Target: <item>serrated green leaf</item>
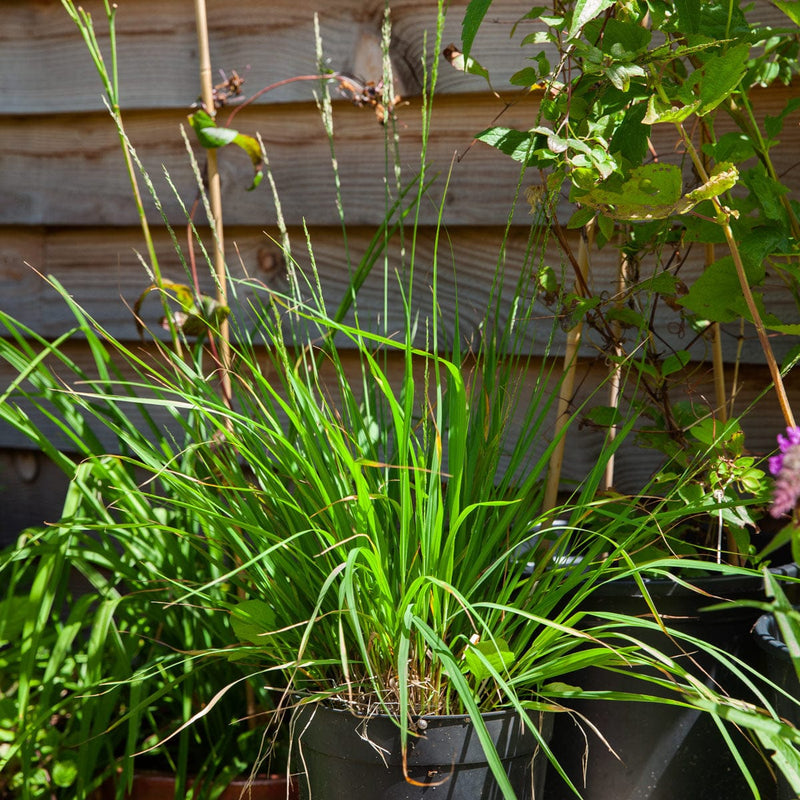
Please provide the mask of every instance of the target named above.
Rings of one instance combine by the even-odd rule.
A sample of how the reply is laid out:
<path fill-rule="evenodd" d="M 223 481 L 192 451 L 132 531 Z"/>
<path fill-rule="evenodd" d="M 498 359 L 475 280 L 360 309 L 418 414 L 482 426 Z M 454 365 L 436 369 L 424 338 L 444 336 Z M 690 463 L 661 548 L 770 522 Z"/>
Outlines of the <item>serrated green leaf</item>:
<path fill-rule="evenodd" d="M 748 318 L 747 308 L 742 295 L 741 288 L 735 266 L 731 258 L 727 256 L 710 265 L 694 282 L 685 296 L 679 299 L 679 304 L 689 309 L 702 318 L 714 322 L 730 322 L 743 317 Z M 753 286 L 764 279 L 764 264 L 745 262 L 745 268 L 748 279 Z"/>
<path fill-rule="evenodd" d="M 695 112 L 698 116 L 705 116 L 732 94 L 744 76 L 750 51 L 749 43 L 742 43 L 726 50 L 722 53 L 709 58 L 700 69 L 695 70 L 679 91 L 679 96 L 686 105 L 691 105 L 699 99 Z"/>
<path fill-rule="evenodd" d="M 615 176 L 586 193 L 582 198 L 582 202 L 616 219 L 632 220 L 641 219 L 658 219 L 667 217 L 674 213 L 681 196 L 682 176 L 680 168 L 675 165 L 658 163 L 644 165 L 633 170 L 626 181 Z"/>
<path fill-rule="evenodd" d="M 655 95 L 651 95 L 648 101 L 647 112 L 643 120 L 645 124 L 651 125 L 659 123 L 679 123 L 685 120 L 694 113 L 700 106 L 700 101 L 698 100 L 682 105 L 675 105 L 667 106 Z"/>
<path fill-rule="evenodd" d="M 708 180 L 700 186 L 687 193 L 685 199 L 693 205 L 706 200 L 716 197 L 732 188 L 736 185 L 739 175 L 737 168 L 731 163 L 725 162 L 716 165 Z"/>
<path fill-rule="evenodd" d="M 573 14 L 572 20 L 568 34 L 568 39 L 574 39 L 579 32 L 586 24 L 595 19 L 607 9 L 614 5 L 615 0 L 577 0 Z"/>
<path fill-rule="evenodd" d="M 700 202 L 718 195 L 734 186 L 738 178 L 738 171 L 732 164 L 720 164 L 706 183 L 681 197 L 682 173 L 677 165 L 657 163 L 643 165 L 632 170 L 627 180 L 614 176 L 608 181 L 593 188 L 580 198 L 583 203 L 596 209 L 605 215 L 620 220 L 664 219 L 675 214 L 685 214 Z"/>
<path fill-rule="evenodd" d="M 534 135 L 530 133 L 499 126 L 495 126 L 478 134 L 476 139 L 494 147 L 515 160 L 524 163 L 528 161 L 533 149 Z"/>

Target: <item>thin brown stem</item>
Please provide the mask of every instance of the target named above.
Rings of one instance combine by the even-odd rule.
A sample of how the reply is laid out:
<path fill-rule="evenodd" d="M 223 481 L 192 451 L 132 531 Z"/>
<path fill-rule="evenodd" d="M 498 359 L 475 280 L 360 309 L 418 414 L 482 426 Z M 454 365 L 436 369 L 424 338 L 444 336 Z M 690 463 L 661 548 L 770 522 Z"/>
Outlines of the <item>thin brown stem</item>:
<path fill-rule="evenodd" d="M 787 427 L 795 427 L 795 422 L 778 364 L 776 360 L 762 319 L 751 290 L 739 249 L 730 224 L 731 211 L 723 206 L 717 196 L 710 199 L 717 215 L 717 221 L 723 231 L 746 305 L 757 334 L 774 386 L 779 404 Z M 682 124 L 676 122 L 676 127 L 703 184 L 708 181 L 708 175 L 698 152 Z"/>

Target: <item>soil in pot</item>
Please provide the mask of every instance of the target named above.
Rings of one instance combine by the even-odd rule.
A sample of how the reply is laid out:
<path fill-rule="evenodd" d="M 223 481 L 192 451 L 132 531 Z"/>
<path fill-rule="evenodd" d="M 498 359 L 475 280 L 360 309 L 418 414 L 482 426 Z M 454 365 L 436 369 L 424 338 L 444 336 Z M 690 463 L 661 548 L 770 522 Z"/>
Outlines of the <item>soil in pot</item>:
<path fill-rule="evenodd" d="M 679 797 L 694 800 L 749 800 L 753 796 L 713 720 L 705 713 L 660 704 L 586 700 L 568 704 L 590 720 L 607 740 L 608 746 L 589 731 L 588 754 L 586 738 L 567 713 L 557 717 L 552 745 L 554 755 L 587 800 L 674 800 Z M 660 614 L 670 627 L 713 644 L 755 665 L 759 662 L 750 632 L 759 612 L 741 606 L 713 612 L 701 610 L 723 599 L 762 599 L 763 583 L 759 577 L 714 576 L 692 581 L 708 595 L 696 593 L 668 579 L 647 581 L 648 589 Z M 616 581 L 598 589 L 593 598 L 593 610 L 651 616 L 648 608 L 634 581 Z M 632 677 L 587 668 L 564 679 L 587 690 L 606 689 L 623 692 L 652 691 L 651 687 Z M 742 735 L 732 734 L 753 775 L 768 794 L 774 791 L 774 777 L 762 754 Z M 694 652 L 693 657 L 708 674 L 707 683 L 716 681 L 730 693 L 746 699 L 747 691 L 729 674 L 723 674 L 719 664 Z M 551 769 L 545 795 L 548 800 L 565 800 L 575 798 L 561 778 Z M 647 641 L 670 655 L 685 658 L 667 637 L 655 631 Z M 774 570 L 783 574 L 798 574 L 795 565 Z"/>
<path fill-rule="evenodd" d="M 303 800 L 412 800 L 416 798 L 440 798 L 444 800 L 500 800 L 502 796 L 490 769 L 473 725 L 466 716 L 433 716 L 425 718 L 420 735 L 409 742 L 408 773 L 414 784 L 404 778 L 398 727 L 388 718 L 380 715 L 366 719 L 348 712 L 319 705 L 307 705 L 299 708 L 294 719 L 294 771 L 299 772 L 300 796 Z M 547 759 L 538 747 L 536 737 L 523 726 L 517 714 L 500 710 L 483 716 L 519 800 L 541 799 Z M 541 730 L 547 740 L 552 729 L 552 714 L 541 716 Z"/>

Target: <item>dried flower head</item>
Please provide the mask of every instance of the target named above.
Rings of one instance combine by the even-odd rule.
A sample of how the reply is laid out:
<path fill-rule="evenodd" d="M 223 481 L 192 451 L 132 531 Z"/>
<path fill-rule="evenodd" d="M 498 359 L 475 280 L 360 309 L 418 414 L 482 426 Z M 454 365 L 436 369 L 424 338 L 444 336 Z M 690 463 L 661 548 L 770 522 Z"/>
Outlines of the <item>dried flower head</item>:
<path fill-rule="evenodd" d="M 790 512 L 795 509 L 800 499 L 800 427 L 788 427 L 785 435 L 778 435 L 779 453 L 769 458 L 769 468 L 771 473 L 775 478 L 772 504 L 770 508 L 770 514 L 774 517 L 779 517 Z"/>

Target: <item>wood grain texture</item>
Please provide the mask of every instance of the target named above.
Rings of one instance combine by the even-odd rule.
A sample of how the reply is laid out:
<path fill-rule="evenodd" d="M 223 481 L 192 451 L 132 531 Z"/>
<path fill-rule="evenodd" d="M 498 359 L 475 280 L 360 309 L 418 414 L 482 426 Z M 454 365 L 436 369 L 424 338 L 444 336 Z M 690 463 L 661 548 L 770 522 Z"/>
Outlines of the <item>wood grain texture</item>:
<path fill-rule="evenodd" d="M 596 359 L 580 362 L 574 395 L 568 399 L 571 411 L 578 416 L 568 435 L 564 472 L 565 486 L 578 481 L 599 461 L 605 442 L 605 432 L 580 423 L 589 407 L 605 404 L 605 392 L 601 388 L 607 376 L 606 367 Z M 735 408 L 740 413 L 758 403 L 743 420 L 748 450 L 757 455 L 765 455 L 774 449 L 776 433 L 783 428 L 774 394 L 767 391 L 768 375 L 764 367 L 749 367 L 742 372 Z M 638 491 L 661 462 L 659 453 L 641 448 L 632 435 L 622 443 L 618 456 L 615 486 L 622 491 Z M 545 381 L 549 394 L 557 394 L 560 365 L 535 358 L 526 370 L 520 374 L 522 403 L 510 420 L 506 431 L 507 443 L 513 443 L 523 430 L 527 398 L 533 397 L 537 381 Z M 672 400 L 691 399 L 701 408 L 709 408 L 713 392 L 708 368 L 692 364 L 684 373 L 672 377 Z M 85 348 L 77 341 L 64 345 L 63 352 L 89 376 L 98 374 Z M 24 448 L 32 444 L 5 424 L 0 424 L 0 448 Z M 532 453 L 537 457 L 543 453 L 550 440 L 555 406 L 548 413 L 543 430 L 548 433 L 536 438 Z M 161 405 L 149 409 L 157 425 L 177 433 L 180 429 Z M 113 453 L 118 447 L 114 435 L 94 423 L 88 423 L 106 448 Z M 52 423 L 42 420 L 42 426 L 52 440 L 70 451 L 69 442 Z M 387 375 L 396 388 L 402 371 L 401 358 L 390 359 Z M 345 352 L 343 361 L 347 372 L 353 376 L 357 386 L 359 370 L 355 354 L 348 356 Z M 794 402 L 800 401 L 800 378 L 791 377 L 787 387 Z M 67 385 L 77 385 L 78 391 L 85 390 L 85 384 L 75 384 L 75 378 L 62 367 L 54 367 Z M 0 365 L 0 385 L 5 387 L 15 376 L 4 363 Z M 155 360 L 152 348 L 137 348 L 137 354 L 146 361 Z M 123 378 L 131 379 L 135 374 L 124 364 L 121 369 Z M 12 395 L 10 401 L 29 409 L 27 402 Z M 624 410 L 630 398 L 626 395 L 620 406 Z M 136 418 L 138 411 L 132 406 L 131 417 Z M 36 412 L 30 411 L 34 418 L 39 418 Z"/>
<path fill-rule="evenodd" d="M 132 309 L 151 281 L 136 253 L 142 249 L 139 229 L 117 229 L 112 237 L 107 229 L 49 230 L 7 229 L 0 248 L 0 308 L 45 337 L 56 338 L 75 323 L 67 304 L 39 273 L 53 276 L 103 329 L 123 342 L 137 339 Z M 454 227 L 441 239 L 437 256 L 439 301 L 443 332 L 449 337 L 455 329 L 457 303 L 459 328 L 465 341 L 477 341 L 490 297 L 492 280 L 503 244 L 503 229 L 489 226 L 480 228 Z M 228 261 L 231 266 L 234 316 L 247 326 L 249 300 L 265 293 L 251 288 L 255 281 L 267 291 L 287 291 L 286 262 L 275 231 L 233 227 L 227 231 Z M 315 262 L 327 307 L 335 310 L 347 291 L 349 273 L 366 253 L 375 231 L 366 227 L 349 229 L 347 250 L 339 229 L 317 228 L 309 230 Z M 380 259 L 358 295 L 361 325 L 393 331 L 402 329 L 403 315 L 398 278 L 409 265 L 407 241 L 405 259 L 401 255 L 401 239 L 395 236 Z M 532 267 L 550 266 L 568 288 L 575 280 L 554 238 L 528 252 L 531 230 L 513 227 L 505 243 L 506 299 L 500 305 L 502 320 L 512 307 L 513 285 Z M 662 300 L 654 306 L 654 325 L 664 357 L 676 350 L 688 349 L 697 361 L 709 358 L 709 344 L 692 330 L 680 313 Z M 566 324 L 555 324 L 559 307 L 538 303 L 526 327 L 529 351 L 540 355 L 562 352 Z M 414 304 L 422 320 L 430 317 L 436 231 L 426 228 L 419 233 L 416 248 Z M 616 302 L 617 250 L 609 246 L 592 253 L 591 288 L 605 299 L 605 311 Z M 752 326 L 724 325 L 723 352 L 732 363 L 741 344 L 740 360 L 745 363 L 762 363 L 763 357 Z M 771 274 L 761 288 L 768 306 L 780 319 L 792 319 L 798 314 L 792 297 L 781 281 Z M 165 231 L 156 232 L 157 253 L 166 280 L 192 284 Z M 310 279 L 314 276 L 302 230 L 292 229 L 293 255 L 300 273 Z M 640 267 L 640 283 L 632 285 L 625 301 L 649 315 L 651 300 L 637 292 L 655 267 L 645 260 Z M 691 250 L 677 274 L 689 285 L 702 273 L 701 252 Z M 162 310 L 154 294 L 141 306 L 144 324 L 157 331 Z M 603 338 L 588 331 L 582 353 L 603 357 Z M 796 344 L 795 336 L 774 334 L 773 345 L 780 358 Z M 214 286 L 197 252 L 202 290 L 212 295 Z M 385 269 L 393 286 L 385 317 L 383 297 Z M 578 248 L 577 234 L 569 235 L 574 250 Z M 185 237 L 181 235 L 182 250 L 186 259 Z"/>
<path fill-rule="evenodd" d="M 243 0 L 234 6 L 220 2 L 208 3 L 211 54 L 214 70 L 237 71 L 245 78 L 248 95 L 277 81 L 317 72 L 314 33 L 314 13 L 319 13 L 321 38 L 327 67 L 377 81 L 382 77 L 381 33 L 384 11 L 384 0 L 341 0 L 321 6 L 306 2 Z M 103 109 L 98 78 L 75 28 L 57 0 L 4 0 L 0 47 L 0 74 L 8 77 L 0 88 L 0 106 L 5 113 L 20 114 L 97 111 Z M 126 108 L 187 108 L 198 96 L 197 47 L 192 0 L 122 0 L 117 15 L 122 101 Z M 423 82 L 423 62 L 429 71 L 434 58 L 436 3 L 425 0 L 400 0 L 392 3 L 392 37 L 390 52 L 397 91 L 404 96 L 418 96 Z M 507 86 L 507 78 L 520 68 L 517 46 L 508 40 L 512 25 L 524 12 L 514 0 L 495 2 L 488 21 L 487 32 L 479 37 L 480 58 L 500 86 Z M 440 92 L 485 91 L 484 80 L 455 71 L 441 59 Z M 263 103 L 308 102 L 312 97 L 312 85 L 295 82 L 263 96 Z M 461 40 L 461 21 L 467 0 L 450 2 L 443 38 L 444 45 Z M 107 44 L 105 17 L 100 0 L 90 0 L 81 4 L 92 13 L 102 46 Z M 422 47 L 427 33 L 428 52 Z"/>
<path fill-rule="evenodd" d="M 0 548 L 13 543 L 20 532 L 27 527 L 40 526 L 44 523 L 56 521 L 60 517 L 67 488 L 67 477 L 48 459 L 38 452 L 26 449 L 0 449 L 0 522 Z"/>
<path fill-rule="evenodd" d="M 313 16 L 318 11 L 325 56 L 330 69 L 353 72 L 373 81 L 381 77 L 380 42 L 384 0 L 337 0 L 324 5 L 292 0 L 241 0 L 234 6 L 221 2 L 208 3 L 213 70 L 236 70 L 246 78 L 248 94 L 286 78 L 316 72 Z M 46 114 L 103 110 L 99 81 L 78 34 L 58 0 L 3 0 L 0 33 L 0 106 L 5 114 Z M 196 40 L 192 0 L 121 0 L 117 14 L 122 104 L 126 109 L 187 108 L 198 96 Z M 398 91 L 405 96 L 417 96 L 423 81 L 423 62 L 429 72 L 434 55 L 436 4 L 430 0 L 393 0 L 392 9 L 393 35 L 390 50 Z M 532 27 L 530 21 L 520 24 L 512 41 L 512 26 L 531 8 L 514 0 L 494 0 L 475 42 L 472 54 L 489 70 L 495 87 L 503 93 L 509 88 L 508 78 L 524 65 L 519 43 Z M 484 92 L 487 84 L 480 78 L 459 73 L 441 62 L 439 93 Z M 461 24 L 467 0 L 453 0 L 449 3 L 442 44 L 461 43 Z M 264 96 L 263 103 L 309 102 L 311 87 L 296 82 Z M 780 25 L 785 17 L 765 0 L 758 0 L 751 21 Z M 80 4 L 92 13 L 101 43 L 107 43 L 105 17 L 100 0 L 86 0 Z M 426 31 L 429 39 L 427 56 L 422 45 Z M 536 46 L 527 48 L 532 56 L 542 48 Z"/>
<path fill-rule="evenodd" d="M 75 117 L 0 117 L 0 225 L 116 226 L 137 224 L 115 128 L 106 114 L 94 113 Z M 504 107 L 495 97 L 455 96 L 438 97 L 433 112 L 427 155 L 428 177 L 439 176 L 419 210 L 422 223 L 434 225 L 449 173 L 443 221 L 451 225 L 504 225 L 512 208 L 516 224 L 526 224 L 531 211 L 522 194 L 515 200 L 517 185 L 539 184 L 541 178 L 532 171 L 521 179 L 518 164 L 482 142 L 470 146 L 476 134 L 490 125 Z M 339 225 L 330 148 L 317 110 L 308 104 L 289 104 L 274 108 L 256 107 L 235 120 L 242 132 L 263 136 L 287 224 Z M 334 115 L 335 145 L 345 217 L 350 225 L 379 224 L 386 209 L 386 132 L 371 111 L 338 101 Z M 163 175 L 166 168 L 184 202 L 190 206 L 198 191 L 179 129 L 187 117 L 180 111 L 142 111 L 126 116 L 126 129 L 154 183 L 168 219 L 182 225 L 185 215 Z M 266 181 L 254 192 L 245 191 L 252 181 L 252 167 L 244 152 L 234 147 L 220 153 L 225 218 L 228 225 L 272 225 L 276 209 Z M 404 184 L 414 179 L 420 169 L 421 115 L 417 100 L 399 110 L 399 148 Z M 773 151 L 775 167 L 792 193 L 800 191 L 800 171 L 795 154 L 800 150 L 800 109 L 788 117 L 780 143 Z M 658 125 L 653 128 L 652 142 L 662 161 L 684 162 L 672 126 Z M 499 120 L 506 126 L 528 129 L 536 119 L 536 103 L 529 95 L 507 110 Z M 777 114 L 792 94 L 792 88 L 755 93 L 755 104 L 758 114 Z M 572 207 L 563 196 L 560 212 L 565 221 Z M 731 126 L 723 115 L 716 126 L 721 135 Z M 158 213 L 148 198 L 149 219 L 159 222 Z M 695 180 L 687 173 L 686 186 L 692 186 Z"/>
<path fill-rule="evenodd" d="M 0 308 L 48 338 L 60 335 L 71 323 L 64 302 L 25 263 L 55 277 L 110 333 L 125 341 L 137 341 L 130 308 L 149 281 L 134 251 L 143 249 L 116 132 L 102 105 L 100 84 L 78 34 L 58 0 L 3 0 L 0 38 Z M 428 69 L 437 58 L 440 76 L 428 154 L 430 175 L 441 175 L 421 206 L 415 301 L 424 312 L 429 304 L 434 231 L 446 177 L 453 167 L 443 213 L 441 308 L 445 333 L 453 333 L 457 286 L 462 336 L 476 342 L 505 225 L 513 210 L 505 264 L 510 279 L 519 274 L 531 225 L 530 208 L 516 189 L 540 182 L 537 174 L 520 177 L 516 164 L 486 146 L 472 143 L 474 135 L 494 122 L 526 130 L 536 123 L 537 101 L 509 90 L 508 77 L 525 63 L 517 42 L 528 31 L 522 26 L 509 44 L 512 24 L 530 8 L 514 0 L 494 2 L 473 53 L 490 70 L 504 100 L 492 96 L 483 80 L 455 72 L 433 52 L 423 53 L 423 31 L 431 29 L 435 4 L 429 0 L 393 1 L 391 57 L 399 91 L 408 102 L 397 109 L 402 170 L 407 181 L 419 170 L 420 98 L 424 59 Z M 162 164 L 169 170 L 184 201 L 191 204 L 196 188 L 179 130 L 197 93 L 196 44 L 191 0 L 120 0 L 118 17 L 123 105 L 127 129 L 182 240 L 184 216 L 162 175 Z M 337 211 L 329 148 L 312 96 L 314 83 L 300 82 L 273 91 L 235 119 L 239 130 L 263 135 L 300 267 L 309 270 L 301 227 L 308 223 L 327 304 L 336 305 L 346 289 L 348 271 Z M 242 0 L 236 4 L 209 2 L 213 68 L 243 73 L 249 93 L 274 81 L 315 71 L 313 5 L 299 0 Z M 335 101 L 336 149 L 353 261 L 357 262 L 385 211 L 386 142 L 372 111 Z M 244 154 L 231 148 L 221 153 L 229 263 L 238 277 L 246 274 L 274 289 L 286 285 L 282 255 L 266 234 L 275 235 L 275 207 L 265 184 L 248 194 L 252 168 Z M 319 12 L 327 65 L 375 80 L 379 75 L 383 0 L 334 0 Z M 800 189 L 800 110 L 789 116 L 775 152 L 776 167 L 795 197 Z M 568 480 L 582 477 L 601 454 L 603 435 L 586 427 L 569 435 L 565 475 Z M 760 454 L 770 450 L 783 423 L 770 395 L 746 423 L 749 447 Z M 752 401 L 768 384 L 760 350 L 748 325 L 742 350 L 743 380 L 739 408 Z M 399 295 L 391 296 L 385 321 L 382 280 L 377 273 L 363 288 L 359 302 L 362 319 L 400 327 Z M 623 445 L 617 463 L 620 489 L 636 487 L 658 459 L 629 442 Z M 694 334 L 662 303 L 655 318 L 664 354 L 689 345 Z M 597 338 L 584 347 L 579 402 L 597 388 L 607 374 Z M 594 289 L 612 303 L 617 257 L 612 247 L 592 255 Z M 797 313 L 790 293 L 771 273 L 762 288 L 768 307 L 784 318 Z M 775 114 L 799 91 L 796 86 L 755 93 L 757 115 Z M 186 280 L 177 256 L 159 225 L 155 239 L 167 276 Z M 656 126 L 652 142 L 662 160 L 683 161 L 669 126 Z M 713 395 L 707 375 L 698 368 L 680 377 L 687 392 L 700 401 Z M 553 323 L 551 310 L 544 309 L 529 333 L 532 352 L 539 354 Z M 459 42 L 465 0 L 452 0 L 443 43 Z M 692 250 L 679 275 L 688 284 L 700 273 L 702 255 Z M 735 359 L 738 326 L 725 327 L 725 355 L 729 363 Z M 0 425 L 0 448 L 33 446 Z M 765 0 L 757 0 L 761 20 L 780 25 L 781 14 Z M 544 261 L 562 273 L 563 255 L 551 243 Z M 780 356 L 792 349 L 797 337 L 775 336 L 774 346 Z M 22 485 L 0 461 L 7 496 Z M 88 366 L 88 348 L 76 340 L 67 351 Z M 149 324 L 157 326 L 160 309 L 148 300 L 143 309 Z M 698 361 L 708 356 L 706 344 L 698 339 L 690 349 Z M 85 1 L 103 30 L 100 0 Z M 395 246 L 388 262 L 389 273 L 400 263 Z M 800 400 L 800 385 L 792 378 L 791 399 Z M 14 377 L 1 367 L 0 389 Z M 557 331 L 553 352 L 560 352 L 564 332 Z M 718 132 L 726 131 L 725 115 L 720 115 Z M 157 211 L 149 204 L 150 219 L 158 223 Z M 640 278 L 653 266 L 642 264 Z"/>

